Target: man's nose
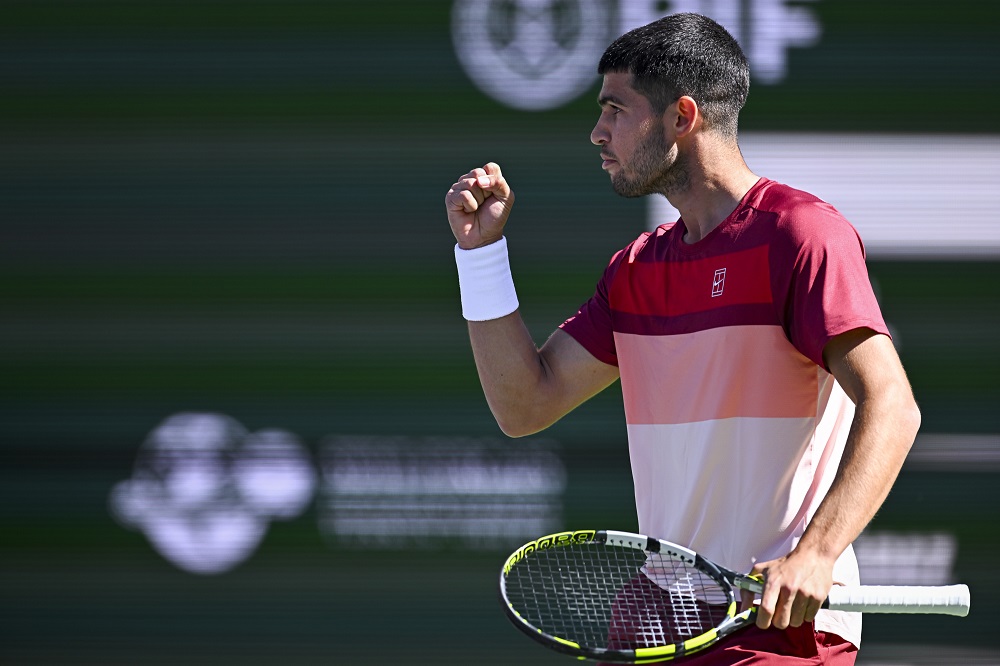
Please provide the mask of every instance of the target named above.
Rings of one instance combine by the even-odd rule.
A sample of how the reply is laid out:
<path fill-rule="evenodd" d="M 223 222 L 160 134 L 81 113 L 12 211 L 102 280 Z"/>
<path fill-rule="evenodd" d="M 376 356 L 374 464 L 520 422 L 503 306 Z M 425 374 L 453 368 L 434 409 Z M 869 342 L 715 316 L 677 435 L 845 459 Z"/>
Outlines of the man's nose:
<path fill-rule="evenodd" d="M 591 142 L 595 145 L 602 146 L 609 141 L 609 136 L 601 121 L 598 121 L 591 133 L 590 138 Z"/>

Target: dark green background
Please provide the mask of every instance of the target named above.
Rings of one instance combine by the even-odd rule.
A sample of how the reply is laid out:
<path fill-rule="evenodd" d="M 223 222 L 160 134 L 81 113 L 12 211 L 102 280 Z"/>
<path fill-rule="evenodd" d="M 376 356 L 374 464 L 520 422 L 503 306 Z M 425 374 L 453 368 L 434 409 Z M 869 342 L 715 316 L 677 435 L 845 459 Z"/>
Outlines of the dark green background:
<path fill-rule="evenodd" d="M 567 663 L 513 632 L 494 598 L 501 552 L 465 553 L 453 549 L 370 558 L 323 543 L 313 510 L 295 521 L 274 524 L 254 558 L 231 573 L 209 578 L 181 573 L 153 551 L 141 534 L 120 528 L 107 511 L 109 490 L 130 475 L 139 443 L 164 417 L 179 411 L 219 411 L 252 428 L 281 427 L 298 434 L 313 451 L 328 434 L 497 435 L 478 385 L 461 315 L 442 197 L 457 175 L 490 159 L 501 163 L 519 199 L 508 237 L 524 315 L 539 342 L 589 295 L 609 255 L 644 228 L 645 205 L 613 196 L 589 140 L 597 88 L 561 110 L 529 114 L 505 108 L 476 91 L 455 59 L 449 31 L 451 2 L 200 1 L 196 2 L 0 2 L 0 631 L 2 663 L 253 663 Z M 1000 11 L 993 2 L 823 0 L 805 5 L 818 16 L 824 34 L 817 47 L 791 51 L 786 82 L 752 89 L 743 129 L 995 134 L 1000 113 Z M 1000 433 L 997 339 L 1000 322 L 1000 262 L 879 261 L 869 263 L 924 414 L 923 433 Z M 999 543 L 996 470 L 973 473 L 905 472 L 875 524 L 878 528 L 959 535 L 956 576 L 971 585 L 978 605 L 968 619 L 866 619 L 867 663 L 936 653 L 899 645 L 965 646 L 973 652 L 932 657 L 932 663 L 989 663 L 997 660 L 987 602 L 1000 592 L 992 551 Z M 569 468 L 566 526 L 635 527 L 620 396 L 612 389 L 552 428 Z"/>

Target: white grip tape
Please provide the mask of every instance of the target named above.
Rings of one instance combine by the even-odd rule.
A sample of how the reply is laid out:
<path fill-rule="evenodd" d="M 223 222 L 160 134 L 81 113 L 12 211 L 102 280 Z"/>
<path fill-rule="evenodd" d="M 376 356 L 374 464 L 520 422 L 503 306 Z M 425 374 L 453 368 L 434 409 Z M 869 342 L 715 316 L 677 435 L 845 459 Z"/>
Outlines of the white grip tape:
<path fill-rule="evenodd" d="M 963 584 L 936 587 L 926 586 L 834 586 L 829 594 L 827 607 L 832 610 L 838 610 L 871 613 L 945 614 L 964 617 L 968 614 L 970 607 L 970 595 L 969 588 Z"/>
<path fill-rule="evenodd" d="M 455 250 L 456 263 L 458 270 L 463 317 L 470 321 L 484 321 L 501 318 L 517 310 L 519 306 L 509 263 L 506 238 L 502 236 L 500 240 L 485 246 L 469 250 L 461 249 L 456 243 Z"/>

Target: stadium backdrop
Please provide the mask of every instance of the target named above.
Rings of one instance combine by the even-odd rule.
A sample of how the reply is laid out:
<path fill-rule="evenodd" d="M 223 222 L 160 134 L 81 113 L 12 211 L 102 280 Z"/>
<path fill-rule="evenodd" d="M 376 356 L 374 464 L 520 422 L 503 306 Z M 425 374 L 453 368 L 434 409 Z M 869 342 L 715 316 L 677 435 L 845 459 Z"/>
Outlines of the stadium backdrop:
<path fill-rule="evenodd" d="M 506 627 L 494 590 L 499 556 L 535 525 L 635 528 L 620 398 L 610 390 L 537 439 L 512 443 L 500 437 L 481 396 L 458 308 L 450 238 L 441 210 L 443 194 L 456 175 L 489 159 L 501 163 L 518 192 L 518 209 L 510 225 L 515 271 L 527 320 L 539 341 L 589 295 L 606 259 L 648 224 L 646 204 L 613 196 L 587 138 L 596 116 L 596 80 L 554 108 L 529 112 L 484 94 L 455 55 L 451 1 L 326 2 L 209 0 L 196 2 L 4 2 L 0 24 L 0 462 L 0 600 L 4 663 L 561 663 Z M 1000 263 L 986 238 L 979 252 L 941 257 L 873 254 L 869 266 L 924 413 L 922 446 L 870 530 L 867 557 L 879 575 L 963 580 L 980 601 L 1000 594 L 996 565 L 1000 354 Z M 820 0 L 795 3 L 714 3 L 739 9 L 770 4 L 808 12 L 821 29 L 811 46 L 789 49 L 781 80 L 754 88 L 743 118 L 744 131 L 901 137 L 917 147 L 942 136 L 995 147 L 1000 115 L 1000 9 L 977 1 Z M 234 465 L 242 433 L 173 488 L 187 499 L 136 491 L 167 482 L 152 432 L 170 416 L 194 413 L 271 436 L 279 465 L 244 465 L 260 493 L 240 493 Z M 904 626 L 894 618 L 866 620 L 867 662 L 935 663 L 958 648 L 965 664 L 997 657 L 991 623 L 975 606 L 969 619 Z M 950 192 L 929 190 L 923 204 L 939 212 L 941 237 L 960 224 Z M 217 511 L 222 502 L 236 513 L 258 500 L 242 532 Z M 158 527 L 187 537 L 151 536 L 150 518 L 188 501 Z M 856 165 L 859 185 L 880 158 L 869 145 Z M 941 161 L 918 150 L 918 171 L 934 176 Z M 493 3 L 509 13 L 546 3 Z M 409 532 L 391 519 L 401 513 L 414 518 Z M 384 533 L 364 533 L 366 516 Z"/>

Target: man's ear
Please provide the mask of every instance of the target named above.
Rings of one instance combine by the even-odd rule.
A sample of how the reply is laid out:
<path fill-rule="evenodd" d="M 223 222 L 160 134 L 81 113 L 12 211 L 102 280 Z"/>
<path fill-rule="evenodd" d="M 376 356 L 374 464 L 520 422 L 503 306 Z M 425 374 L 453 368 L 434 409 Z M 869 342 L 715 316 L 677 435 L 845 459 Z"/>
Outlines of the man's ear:
<path fill-rule="evenodd" d="M 675 103 L 676 109 L 676 113 L 669 116 L 673 125 L 672 129 L 675 136 L 679 138 L 688 135 L 702 123 L 702 119 L 699 106 L 695 100 L 689 96 L 682 96 Z"/>

